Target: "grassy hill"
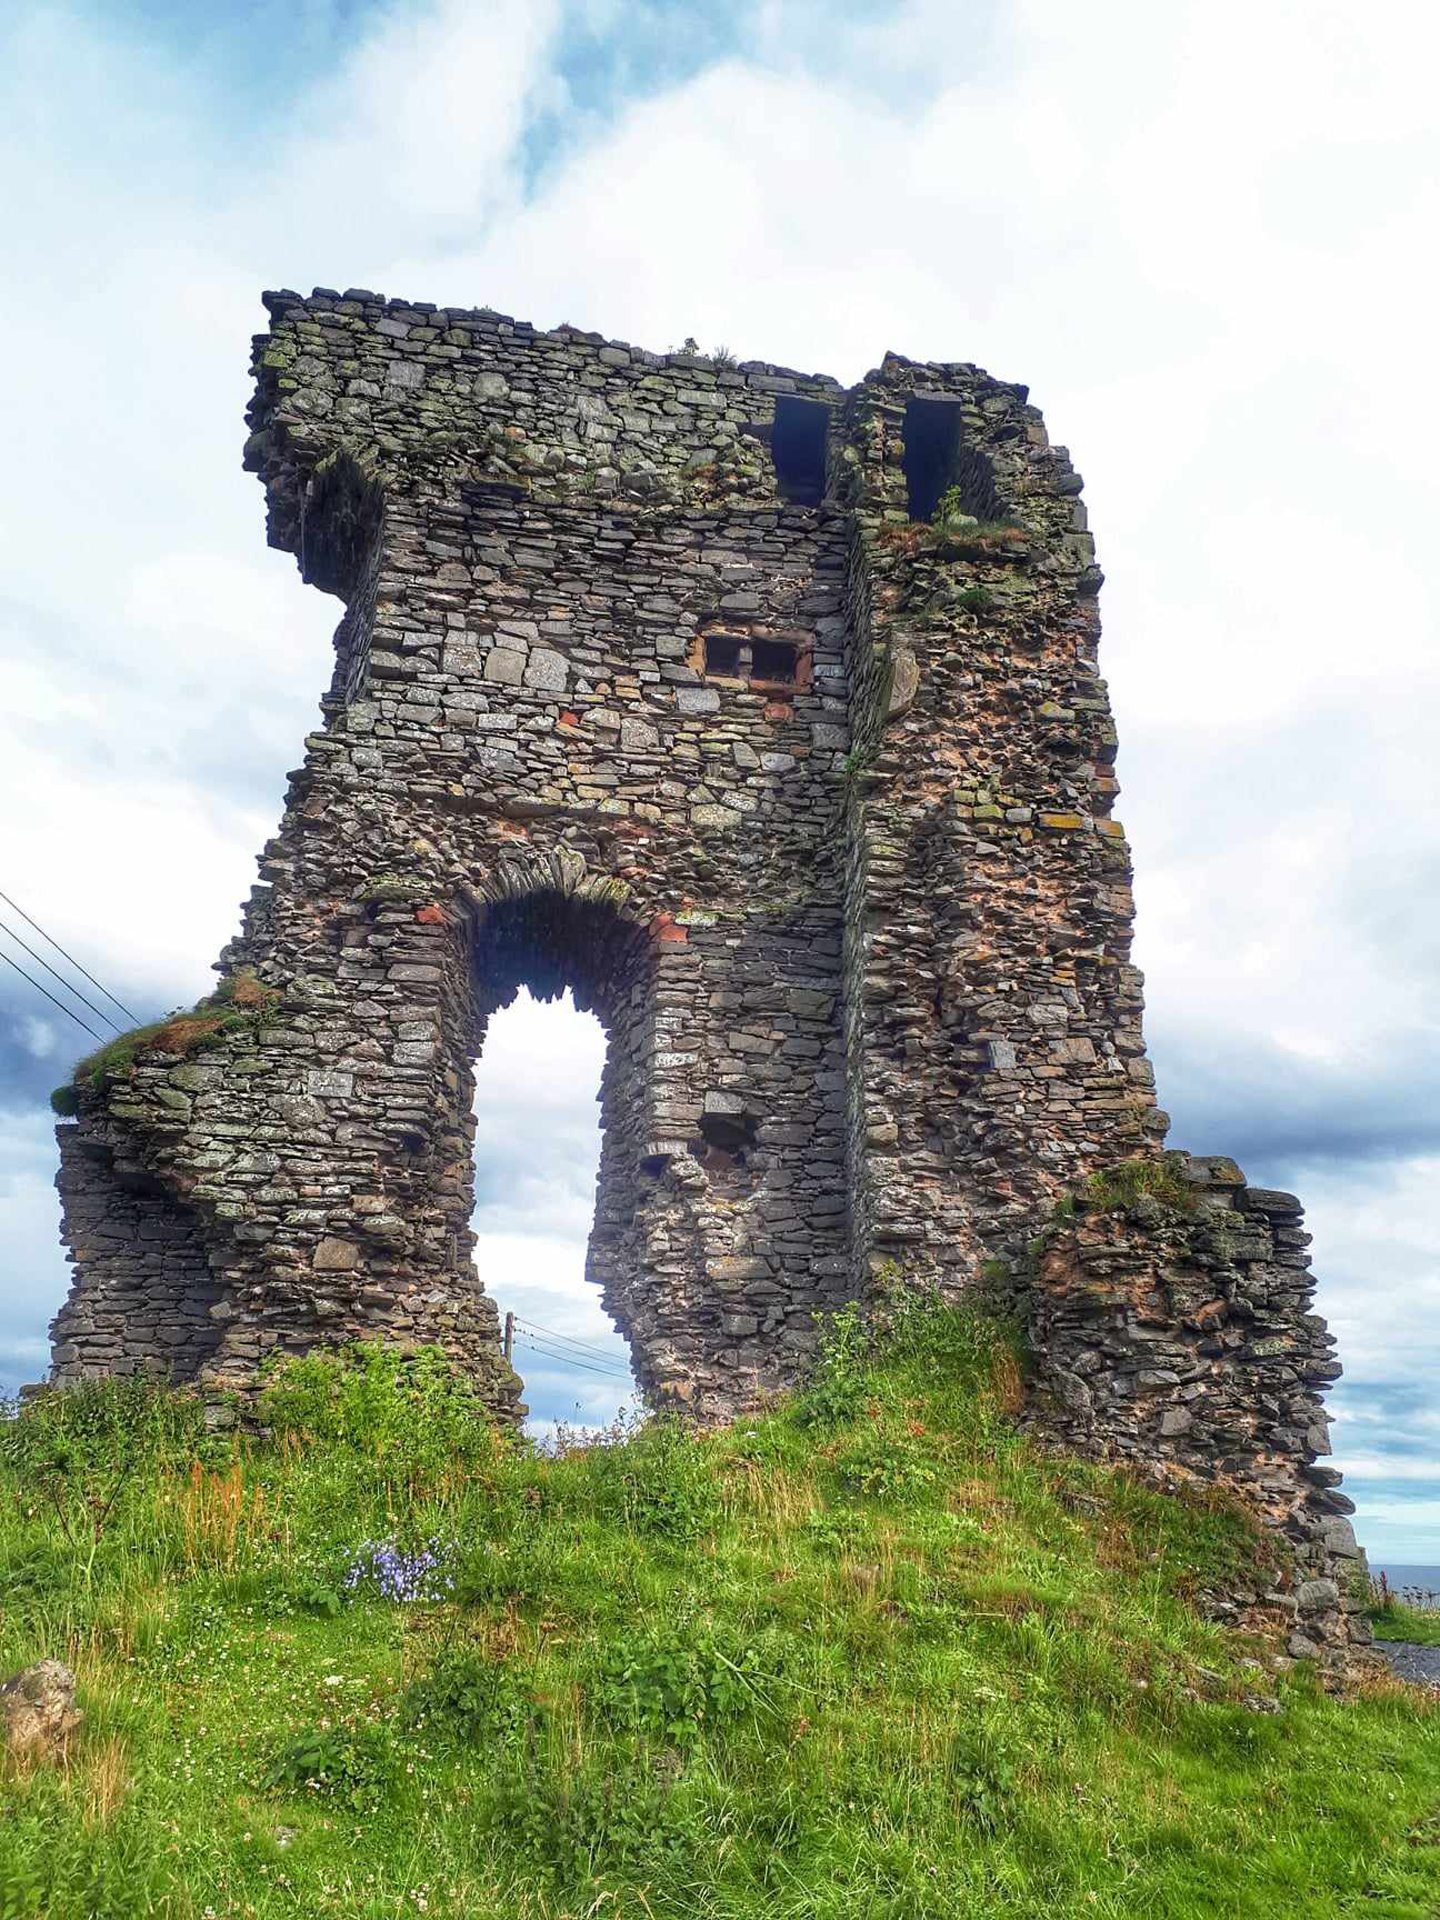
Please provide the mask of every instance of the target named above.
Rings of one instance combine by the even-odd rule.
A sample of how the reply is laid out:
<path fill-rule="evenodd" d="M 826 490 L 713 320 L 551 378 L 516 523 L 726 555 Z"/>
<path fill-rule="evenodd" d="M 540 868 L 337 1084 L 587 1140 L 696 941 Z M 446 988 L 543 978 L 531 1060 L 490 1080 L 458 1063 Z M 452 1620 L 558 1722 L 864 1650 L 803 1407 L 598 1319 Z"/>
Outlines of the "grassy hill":
<path fill-rule="evenodd" d="M 1195 1602 L 1271 1549 L 1224 1505 L 1170 1498 L 1096 1467 L 1044 1455 L 1012 1426 L 1016 1365 L 999 1334 L 972 1316 L 909 1306 L 875 1347 L 856 1318 L 842 1316 L 812 1389 L 771 1414 L 704 1437 L 659 1424 L 551 1459 L 494 1435 L 437 1361 L 401 1365 L 377 1352 L 293 1363 L 269 1388 L 267 1444 L 208 1434 L 189 1399 L 115 1384 L 49 1399 L 0 1429 L 0 1672 L 55 1654 L 77 1668 L 86 1720 L 66 1760 L 0 1774 L 0 1916 L 469 1916 L 476 1920 L 951 1920 L 952 1916 L 1414 1917 L 1440 1913 L 1440 1715 L 1387 1681 L 1338 1702 L 1306 1670 L 1273 1671 L 1270 1649 L 1206 1624 Z"/>

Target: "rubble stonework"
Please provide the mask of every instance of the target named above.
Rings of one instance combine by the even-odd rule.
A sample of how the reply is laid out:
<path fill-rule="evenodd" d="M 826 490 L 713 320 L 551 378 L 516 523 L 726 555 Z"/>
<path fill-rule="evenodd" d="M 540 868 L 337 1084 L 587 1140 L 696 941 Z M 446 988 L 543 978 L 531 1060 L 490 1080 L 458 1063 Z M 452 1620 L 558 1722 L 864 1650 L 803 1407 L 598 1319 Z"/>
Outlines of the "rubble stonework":
<path fill-rule="evenodd" d="M 483 1376 L 498 1411 L 514 1416 L 517 1389 L 471 1261 L 473 1068 L 490 1016 L 519 990 L 573 993 L 604 1021 L 603 1149 L 588 1263 L 652 1399 L 720 1416 L 793 1379 L 815 1346 L 815 1314 L 859 1293 L 882 1265 L 959 1290 L 989 1261 L 1015 1261 L 1060 1198 L 1092 1171 L 1161 1153 L 1165 1129 L 1144 1052 L 1127 843 L 1113 816 L 1115 735 L 1097 662 L 1099 577 L 1075 471 L 1020 388 L 962 364 L 922 365 L 891 355 L 855 388 L 759 363 L 642 351 L 566 327 L 547 334 L 503 316 L 320 291 L 268 294 L 245 459 L 267 490 L 269 538 L 344 605 L 333 683 L 223 973 L 273 990 L 263 1012 L 193 1053 L 143 1049 L 123 1071 L 79 1083 L 77 1123 L 61 1128 L 63 1198 L 76 1282 L 54 1328 L 58 1378 L 139 1367 L 244 1387 L 267 1352 L 357 1335 L 441 1344 Z M 1042 1317 L 1096 1413 L 1148 1445 L 1110 1309 L 1082 1325 L 1057 1294 Z M 1298 1485 L 1323 1416 L 1265 1428 L 1276 1474 Z M 1299 1340 L 1309 1290 L 1290 1244 L 1265 1310 Z M 1236 1420 L 1289 1361 L 1257 1374 L 1232 1367 L 1212 1426 Z M 1216 1374 L 1176 1325 L 1203 1394 Z M 1166 1448 L 1188 1446 L 1167 1405 Z"/>
<path fill-rule="evenodd" d="M 1350 1519 L 1354 1503 L 1338 1490 L 1341 1474 L 1323 1462 L 1331 1449 L 1321 1394 L 1341 1372 L 1324 1320 L 1310 1311 L 1313 1290 L 1300 1202 L 1288 1193 L 1250 1187 L 1233 1160 L 1169 1154 L 1169 1200 L 1142 1193 L 1129 1203 L 1079 1194 L 1038 1237 L 1029 1259 L 1029 1328 L 1041 1391 L 1033 1415 L 1049 1436 L 1147 1472 L 1195 1476 L 1233 1490 L 1290 1544 L 1296 1576 L 1291 1591 L 1271 1591 L 1263 1578 L 1246 1597 L 1290 1616 L 1290 1650 L 1298 1656 L 1329 1655 L 1371 1635 L 1362 1617 L 1369 1598 L 1363 1558 Z"/>

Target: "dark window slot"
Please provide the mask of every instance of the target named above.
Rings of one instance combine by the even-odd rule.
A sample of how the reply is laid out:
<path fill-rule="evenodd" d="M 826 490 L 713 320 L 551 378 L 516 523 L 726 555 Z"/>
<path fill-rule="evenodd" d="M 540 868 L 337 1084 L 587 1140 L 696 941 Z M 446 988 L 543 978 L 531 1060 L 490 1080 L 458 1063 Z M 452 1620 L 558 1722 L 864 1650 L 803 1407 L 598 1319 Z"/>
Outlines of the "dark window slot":
<path fill-rule="evenodd" d="M 797 505 L 816 506 L 822 503 L 825 495 L 830 407 L 825 402 L 784 395 L 777 398 L 771 441 L 778 488 L 783 499 Z"/>
<path fill-rule="evenodd" d="M 944 491 L 952 484 L 960 447 L 961 414 L 958 400 L 914 397 L 907 402 L 904 419 L 904 469 L 908 492 L 908 510 L 911 520 L 931 521 Z"/>
<path fill-rule="evenodd" d="M 797 676 L 797 648 L 794 643 L 757 639 L 752 642 L 752 676 L 755 680 L 772 683 L 794 684 Z"/>

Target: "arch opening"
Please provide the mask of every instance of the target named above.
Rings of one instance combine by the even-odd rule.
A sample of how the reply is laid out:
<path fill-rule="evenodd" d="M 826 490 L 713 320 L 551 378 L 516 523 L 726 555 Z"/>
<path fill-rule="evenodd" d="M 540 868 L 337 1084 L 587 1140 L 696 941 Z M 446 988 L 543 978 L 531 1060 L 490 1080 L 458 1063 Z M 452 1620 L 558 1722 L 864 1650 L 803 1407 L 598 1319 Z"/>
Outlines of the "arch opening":
<path fill-rule="evenodd" d="M 306 583 L 350 603 L 377 547 L 384 514 L 384 492 L 378 477 L 343 447 L 317 464 L 300 495 L 297 553 L 301 574 Z"/>
<path fill-rule="evenodd" d="M 474 1206 L 471 1224 L 480 1279 L 501 1312 L 535 1432 L 604 1426 L 637 1403 L 644 1353 L 632 1350 L 637 1221 L 644 1180 L 645 1035 L 650 1003 L 650 942 L 602 890 L 587 894 L 546 887 L 489 904 L 478 917 L 471 969 L 475 1008 L 471 1042 Z"/>
<path fill-rule="evenodd" d="M 522 1377 L 530 1431 L 543 1436 L 561 1425 L 604 1427 L 637 1398 L 628 1341 L 586 1279 L 587 1246 L 593 1223 L 602 1139 L 598 1101 L 607 1043 L 599 1018 L 578 1008 L 569 990 L 546 1002 L 522 987 L 512 1001 L 492 1017 L 475 1071 L 475 1205 L 472 1219 L 477 1266 L 509 1332 L 513 1365 Z"/>

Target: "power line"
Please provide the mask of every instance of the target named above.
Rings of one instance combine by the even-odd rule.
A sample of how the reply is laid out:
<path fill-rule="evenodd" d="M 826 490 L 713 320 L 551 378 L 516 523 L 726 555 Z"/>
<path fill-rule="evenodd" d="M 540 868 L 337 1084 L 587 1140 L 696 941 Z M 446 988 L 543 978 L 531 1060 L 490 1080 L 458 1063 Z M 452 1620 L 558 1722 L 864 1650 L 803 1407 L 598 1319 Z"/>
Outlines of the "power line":
<path fill-rule="evenodd" d="M 550 1340 L 536 1340 L 533 1334 L 522 1333 L 517 1337 L 527 1341 L 533 1346 L 553 1359 L 573 1360 L 576 1367 L 593 1367 L 596 1373 L 613 1373 L 618 1377 L 623 1374 L 627 1380 L 630 1374 L 624 1365 L 617 1365 L 594 1354 L 578 1354 L 565 1346 L 551 1346 Z"/>
<path fill-rule="evenodd" d="M 95 987 L 136 1025 L 140 1024 L 140 1017 L 121 1002 L 36 921 L 5 893 L 0 890 L 0 898 L 16 912 L 30 925 Z"/>
<path fill-rule="evenodd" d="M 629 1378 L 628 1372 L 585 1359 L 527 1336 L 520 1336 L 525 1345 L 551 1359 L 588 1371 L 610 1375 L 617 1378 Z"/>
<path fill-rule="evenodd" d="M 631 1375 L 614 1368 L 600 1366 L 569 1353 L 549 1347 L 527 1335 L 520 1335 L 519 1343 L 540 1355 L 562 1365 L 608 1378 L 629 1380 Z"/>
<path fill-rule="evenodd" d="M 529 1322 L 517 1316 L 515 1325 L 531 1333 L 539 1334 L 547 1338 L 576 1348 L 585 1353 L 613 1358 L 613 1349 L 600 1342 L 592 1342 Z"/>
<path fill-rule="evenodd" d="M 61 975 L 42 955 L 38 953 L 1 918 L 0 931 L 19 945 L 69 993 L 90 1011 L 107 1023 L 118 1035 L 122 1030 L 114 1018 L 98 1007 Z"/>
<path fill-rule="evenodd" d="M 606 1369 L 592 1367 L 568 1355 L 562 1355 L 547 1349 L 535 1347 L 532 1343 L 525 1343 L 521 1350 L 522 1361 L 529 1354 L 548 1360 L 556 1367 L 564 1371 L 580 1371 L 611 1382 L 628 1381 L 629 1377 Z"/>
<path fill-rule="evenodd" d="M 104 1045 L 106 1036 L 98 1032 L 69 1007 L 62 1002 L 0 948 L 0 957 L 42 994 L 49 1001 L 83 1028 L 88 1033 Z"/>

